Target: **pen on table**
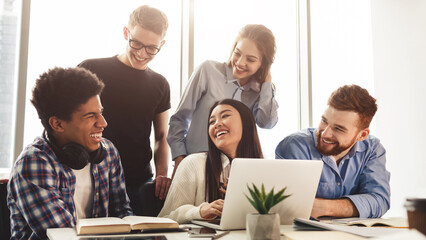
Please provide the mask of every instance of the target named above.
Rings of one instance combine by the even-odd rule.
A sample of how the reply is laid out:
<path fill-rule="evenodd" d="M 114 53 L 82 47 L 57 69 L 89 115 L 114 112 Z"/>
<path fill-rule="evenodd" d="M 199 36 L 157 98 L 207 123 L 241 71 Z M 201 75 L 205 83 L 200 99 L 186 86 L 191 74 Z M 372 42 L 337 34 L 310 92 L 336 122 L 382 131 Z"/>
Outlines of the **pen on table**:
<path fill-rule="evenodd" d="M 320 222 L 320 220 L 311 216 L 310 215 L 310 220 L 314 220 L 315 221 Z"/>

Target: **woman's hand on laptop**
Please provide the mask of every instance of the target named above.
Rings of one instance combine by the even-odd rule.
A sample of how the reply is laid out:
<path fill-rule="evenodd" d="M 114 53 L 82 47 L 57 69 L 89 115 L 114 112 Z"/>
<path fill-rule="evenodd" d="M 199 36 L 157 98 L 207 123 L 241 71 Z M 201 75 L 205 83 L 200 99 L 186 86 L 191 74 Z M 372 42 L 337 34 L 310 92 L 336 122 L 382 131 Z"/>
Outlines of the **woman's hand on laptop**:
<path fill-rule="evenodd" d="M 223 199 L 219 199 L 210 203 L 206 203 L 200 206 L 200 215 L 203 219 L 210 220 L 215 218 L 219 216 L 221 216 L 223 208 L 224 201 Z"/>

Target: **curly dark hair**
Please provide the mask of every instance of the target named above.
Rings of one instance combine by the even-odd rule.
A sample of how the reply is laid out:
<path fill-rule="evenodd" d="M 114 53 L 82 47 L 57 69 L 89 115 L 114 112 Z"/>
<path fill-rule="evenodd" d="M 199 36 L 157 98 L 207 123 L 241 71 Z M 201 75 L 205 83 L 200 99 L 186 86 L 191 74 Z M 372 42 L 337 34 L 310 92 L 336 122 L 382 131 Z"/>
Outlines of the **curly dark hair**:
<path fill-rule="evenodd" d="M 36 109 L 42 124 L 47 132 L 51 133 L 52 129 L 49 123 L 49 118 L 55 116 L 63 120 L 67 121 L 71 120 L 72 115 L 80 106 L 88 101 L 92 96 L 100 95 L 105 85 L 100 81 L 96 75 L 85 69 L 80 67 L 70 68 L 65 68 L 55 67 L 40 75 L 36 81 L 34 89 L 33 89 L 31 102 Z"/>
<path fill-rule="evenodd" d="M 243 131 L 241 139 L 237 147 L 236 154 L 236 158 L 263 158 L 262 150 L 258 136 L 255 119 L 250 109 L 243 103 L 239 101 L 231 99 L 225 99 L 215 103 L 211 108 L 208 115 L 210 116 L 215 107 L 219 105 L 229 105 L 235 108 L 239 113 L 241 117 Z M 206 166 L 206 189 L 205 198 L 210 202 L 219 199 L 220 193 L 219 189 L 220 187 L 220 176 L 222 172 L 221 152 L 213 142 L 208 133 L 208 148 Z"/>

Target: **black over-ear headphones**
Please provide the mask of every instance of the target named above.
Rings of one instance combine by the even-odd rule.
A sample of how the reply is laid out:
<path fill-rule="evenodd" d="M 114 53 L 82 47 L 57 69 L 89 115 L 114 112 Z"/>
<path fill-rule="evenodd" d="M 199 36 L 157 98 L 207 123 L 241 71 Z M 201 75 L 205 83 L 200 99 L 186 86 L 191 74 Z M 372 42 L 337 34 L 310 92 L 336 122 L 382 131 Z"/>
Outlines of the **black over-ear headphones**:
<path fill-rule="evenodd" d="M 99 148 L 95 151 L 89 153 L 84 147 L 79 144 L 71 142 L 66 144 L 60 148 L 49 139 L 48 135 L 45 131 L 42 136 L 52 148 L 58 158 L 58 161 L 73 169 L 78 170 L 84 168 L 89 162 L 94 164 L 98 164 L 103 161 L 106 156 L 106 150 L 101 141 L 101 143 Z"/>

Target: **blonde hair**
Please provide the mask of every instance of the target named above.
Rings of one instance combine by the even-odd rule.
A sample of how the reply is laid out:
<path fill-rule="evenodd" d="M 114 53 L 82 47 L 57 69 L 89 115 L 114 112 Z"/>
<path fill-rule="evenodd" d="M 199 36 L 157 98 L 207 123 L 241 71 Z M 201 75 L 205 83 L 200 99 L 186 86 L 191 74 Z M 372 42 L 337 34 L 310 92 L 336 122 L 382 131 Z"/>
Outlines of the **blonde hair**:
<path fill-rule="evenodd" d="M 137 25 L 145 29 L 155 33 L 159 35 L 163 38 L 165 37 L 168 27 L 168 20 L 166 15 L 161 11 L 159 9 L 153 8 L 147 5 L 142 5 L 134 10 L 130 15 L 128 23 L 128 28 L 132 28 Z"/>

